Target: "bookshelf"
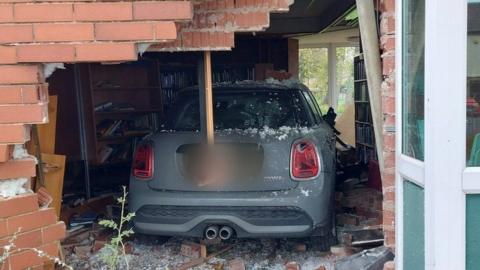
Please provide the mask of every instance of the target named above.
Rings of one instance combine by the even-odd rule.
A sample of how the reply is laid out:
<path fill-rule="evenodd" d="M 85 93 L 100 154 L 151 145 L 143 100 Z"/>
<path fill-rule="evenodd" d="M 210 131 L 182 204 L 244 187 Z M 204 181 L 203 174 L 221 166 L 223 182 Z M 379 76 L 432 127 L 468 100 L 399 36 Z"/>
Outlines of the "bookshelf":
<path fill-rule="evenodd" d="M 355 111 L 355 125 L 356 143 L 357 159 L 364 164 L 368 164 L 370 160 L 377 160 L 374 133 L 368 93 L 368 87 L 365 70 L 365 64 L 362 53 L 354 58 L 354 89 Z"/>
<path fill-rule="evenodd" d="M 157 75 L 159 68 L 157 62 L 145 60 L 136 62 L 117 65 L 86 64 L 82 67 L 80 76 L 82 82 L 84 111 L 89 164 L 95 167 L 130 163 L 136 143 L 144 136 L 155 131 L 159 128 L 164 115 L 164 95 Z"/>

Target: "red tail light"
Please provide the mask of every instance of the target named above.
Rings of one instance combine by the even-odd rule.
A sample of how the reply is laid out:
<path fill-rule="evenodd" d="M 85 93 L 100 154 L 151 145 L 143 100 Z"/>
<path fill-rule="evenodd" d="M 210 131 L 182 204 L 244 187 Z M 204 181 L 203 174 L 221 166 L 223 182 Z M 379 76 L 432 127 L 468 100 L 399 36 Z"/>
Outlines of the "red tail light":
<path fill-rule="evenodd" d="M 309 180 L 316 177 L 320 173 L 321 166 L 318 153 L 315 145 L 311 141 L 305 140 L 299 140 L 294 143 L 292 147 L 291 154 L 291 175 L 293 179 L 298 180 Z"/>
<path fill-rule="evenodd" d="M 133 163 L 133 168 L 132 173 L 136 178 L 145 179 L 150 179 L 153 175 L 153 163 L 154 161 L 152 145 L 148 144 L 143 144 L 138 147 L 135 153 Z"/>

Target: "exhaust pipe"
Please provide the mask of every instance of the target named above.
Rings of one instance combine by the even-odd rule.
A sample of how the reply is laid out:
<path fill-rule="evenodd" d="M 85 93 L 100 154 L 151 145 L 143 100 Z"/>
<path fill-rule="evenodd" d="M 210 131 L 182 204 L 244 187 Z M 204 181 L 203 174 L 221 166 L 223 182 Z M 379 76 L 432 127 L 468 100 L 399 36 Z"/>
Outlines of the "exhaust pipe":
<path fill-rule="evenodd" d="M 233 229 L 231 227 L 227 226 L 223 226 L 220 230 L 219 233 L 219 237 L 223 240 L 227 240 L 231 238 L 233 234 Z"/>
<path fill-rule="evenodd" d="M 217 238 L 219 229 L 218 226 L 214 225 L 207 227 L 205 231 L 205 238 L 209 240 L 213 240 L 213 239 Z"/>

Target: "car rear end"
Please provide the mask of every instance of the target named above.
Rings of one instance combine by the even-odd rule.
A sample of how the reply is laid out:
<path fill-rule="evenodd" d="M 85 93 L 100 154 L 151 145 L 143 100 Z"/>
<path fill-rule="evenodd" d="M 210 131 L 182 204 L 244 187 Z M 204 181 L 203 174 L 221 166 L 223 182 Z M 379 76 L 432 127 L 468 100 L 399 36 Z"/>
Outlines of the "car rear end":
<path fill-rule="evenodd" d="M 168 131 L 160 132 L 144 140 L 137 148 L 130 185 L 130 208 L 137 213 L 134 222 L 136 232 L 160 235 L 175 235 L 213 238 L 219 236 L 226 239 L 234 235 L 238 237 L 300 237 L 315 234 L 323 235 L 330 232 L 332 221 L 332 208 L 335 168 L 333 132 L 322 120 L 309 92 L 298 88 L 278 87 L 267 85 L 256 85 L 228 88 L 214 88 L 214 96 L 216 133 L 214 148 L 206 148 L 202 143 L 203 136 L 199 132 L 198 98 L 196 92 L 188 93 L 181 100 L 172 114 L 176 115 Z"/>

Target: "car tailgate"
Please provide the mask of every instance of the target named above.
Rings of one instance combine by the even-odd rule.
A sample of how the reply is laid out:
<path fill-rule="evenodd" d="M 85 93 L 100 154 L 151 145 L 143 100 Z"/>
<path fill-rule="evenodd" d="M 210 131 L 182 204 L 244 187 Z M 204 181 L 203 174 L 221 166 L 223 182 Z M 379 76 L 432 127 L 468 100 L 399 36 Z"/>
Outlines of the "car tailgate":
<path fill-rule="evenodd" d="M 302 134 L 291 132 L 275 133 L 275 132 L 251 130 L 233 131 L 216 132 L 214 152 L 209 152 L 210 156 L 202 154 L 205 148 L 201 145 L 202 137 L 201 133 L 195 132 L 181 132 L 161 133 L 152 138 L 155 150 L 154 177 L 149 182 L 149 186 L 154 189 L 165 190 L 190 191 L 274 191 L 291 189 L 297 186 L 297 182 L 292 180 L 290 176 L 290 152 L 293 141 L 302 137 Z"/>

